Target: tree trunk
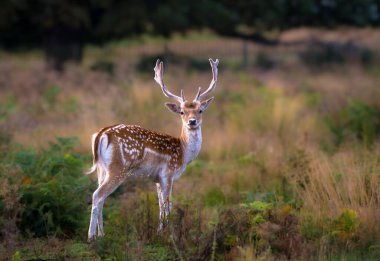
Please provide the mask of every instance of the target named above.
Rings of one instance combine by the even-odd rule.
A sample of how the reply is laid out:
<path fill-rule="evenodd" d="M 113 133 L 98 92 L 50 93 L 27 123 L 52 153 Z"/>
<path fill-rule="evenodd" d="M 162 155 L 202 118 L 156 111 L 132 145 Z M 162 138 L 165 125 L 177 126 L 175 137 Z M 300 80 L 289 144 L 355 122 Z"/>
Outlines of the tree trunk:
<path fill-rule="evenodd" d="M 72 61 L 80 64 L 83 54 L 83 34 L 82 30 L 64 27 L 56 27 L 46 32 L 45 37 L 45 52 L 46 56 L 47 68 L 50 70 L 63 71 L 65 62 Z"/>

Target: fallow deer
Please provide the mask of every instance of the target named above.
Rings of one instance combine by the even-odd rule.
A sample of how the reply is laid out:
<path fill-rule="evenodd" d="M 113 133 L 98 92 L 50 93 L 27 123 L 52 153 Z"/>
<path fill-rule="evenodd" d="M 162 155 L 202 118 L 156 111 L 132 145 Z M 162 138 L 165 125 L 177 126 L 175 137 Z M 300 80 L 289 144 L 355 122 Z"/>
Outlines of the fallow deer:
<path fill-rule="evenodd" d="M 169 215 L 171 207 L 171 195 L 173 182 L 179 178 L 189 163 L 196 158 L 201 148 L 202 140 L 201 129 L 202 115 L 215 97 L 204 100 L 216 87 L 219 60 L 209 59 L 213 77 L 208 89 L 202 93 L 200 86 L 194 101 L 187 101 L 181 89 L 181 97 L 173 94 L 168 90 L 163 80 L 163 62 L 157 60 L 155 68 L 155 80 L 160 86 L 164 95 L 177 101 L 179 105 L 172 103 L 165 103 L 166 107 L 171 111 L 180 115 L 182 120 L 182 129 L 180 137 L 175 137 L 165 134 L 145 129 L 139 126 L 120 124 L 103 128 L 92 136 L 93 167 L 86 173 L 89 174 L 97 170 L 98 187 L 93 194 L 92 201 L 91 219 L 88 234 L 89 241 L 96 237 L 96 227 L 98 236 L 104 236 L 102 211 L 105 200 L 127 178 L 133 176 L 143 176 L 147 177 L 156 183 L 159 206 L 159 231 L 163 229 L 165 219 Z"/>

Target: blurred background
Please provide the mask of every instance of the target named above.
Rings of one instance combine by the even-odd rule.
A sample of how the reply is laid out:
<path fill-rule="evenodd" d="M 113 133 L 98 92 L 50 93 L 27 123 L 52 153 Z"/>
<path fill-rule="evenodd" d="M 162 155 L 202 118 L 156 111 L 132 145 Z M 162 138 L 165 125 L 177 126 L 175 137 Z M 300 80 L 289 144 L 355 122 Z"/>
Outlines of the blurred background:
<path fill-rule="evenodd" d="M 380 255 L 380 87 L 380 0 L 322 0 L 230 1 L 226 0 L 178 1 L 87 1 L 7 0 L 0 3 L 0 255 L 7 260 L 305 260 L 312 256 L 319 260 L 376 260 Z M 90 135 L 103 127 L 118 123 L 133 124 L 179 136 L 181 127 L 179 118 L 164 107 L 166 99 L 153 79 L 155 60 L 164 60 L 166 85 L 177 95 L 182 88 L 189 99 L 195 96 L 198 86 L 207 87 L 212 79 L 208 58 L 219 58 L 219 76 L 214 101 L 204 116 L 202 151 L 174 186 L 172 222 L 174 229 L 157 236 L 158 206 L 154 183 L 140 180 L 129 181 L 108 198 L 104 208 L 106 236 L 90 244 L 86 243 L 92 193 L 96 187 L 96 176 L 83 176 L 83 171 L 92 165 Z"/>

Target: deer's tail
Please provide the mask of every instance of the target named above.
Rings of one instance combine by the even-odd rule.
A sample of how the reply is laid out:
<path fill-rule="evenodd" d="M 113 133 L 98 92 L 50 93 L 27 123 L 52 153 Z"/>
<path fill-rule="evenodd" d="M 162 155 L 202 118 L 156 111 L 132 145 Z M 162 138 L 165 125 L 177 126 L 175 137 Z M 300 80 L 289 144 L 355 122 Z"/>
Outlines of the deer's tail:
<path fill-rule="evenodd" d="M 86 172 L 83 174 L 88 175 L 92 173 L 97 169 L 98 161 L 98 147 L 100 132 L 96 133 L 95 132 L 92 136 L 92 148 L 93 160 L 93 164 L 91 168 Z"/>
<path fill-rule="evenodd" d="M 109 127 L 107 127 L 102 129 L 98 132 L 93 134 L 92 137 L 92 146 L 93 162 L 93 166 L 84 174 L 88 175 L 92 173 L 98 168 L 99 158 L 99 146 L 100 140 L 103 134 Z"/>

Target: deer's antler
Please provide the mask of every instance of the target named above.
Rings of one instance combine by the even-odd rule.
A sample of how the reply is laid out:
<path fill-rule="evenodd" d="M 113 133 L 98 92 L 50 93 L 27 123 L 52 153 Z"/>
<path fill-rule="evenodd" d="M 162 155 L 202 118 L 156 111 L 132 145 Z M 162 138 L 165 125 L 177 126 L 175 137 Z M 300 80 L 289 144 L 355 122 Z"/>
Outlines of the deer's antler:
<path fill-rule="evenodd" d="M 156 63 L 156 65 L 154 69 L 155 73 L 155 77 L 154 78 L 157 83 L 161 86 L 162 91 L 166 97 L 175 99 L 176 100 L 180 103 L 184 102 L 185 100 L 184 93 L 183 95 L 183 90 L 181 90 L 181 97 L 178 96 L 173 94 L 169 91 L 168 91 L 166 86 L 163 81 L 163 62 L 158 59 Z"/>
<path fill-rule="evenodd" d="M 209 60 L 212 70 L 213 79 L 212 80 L 209 87 L 205 92 L 201 93 L 201 87 L 199 87 L 198 92 L 194 101 L 200 101 L 203 99 L 210 93 L 215 89 L 217 80 L 218 72 L 218 68 L 217 68 L 219 61 L 217 58 L 214 62 L 211 58 Z"/>

